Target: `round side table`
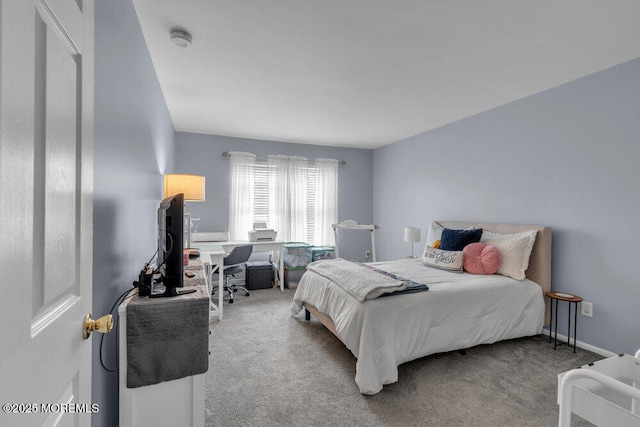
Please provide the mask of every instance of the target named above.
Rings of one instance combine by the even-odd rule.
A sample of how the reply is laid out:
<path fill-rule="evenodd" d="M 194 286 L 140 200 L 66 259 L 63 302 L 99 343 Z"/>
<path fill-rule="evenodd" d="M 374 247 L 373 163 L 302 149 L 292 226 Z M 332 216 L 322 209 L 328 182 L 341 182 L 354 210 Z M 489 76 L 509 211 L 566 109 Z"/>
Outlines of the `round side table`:
<path fill-rule="evenodd" d="M 573 348 L 574 354 L 576 351 L 577 321 L 577 303 L 583 301 L 583 298 L 579 296 L 571 294 L 559 292 L 551 292 L 551 291 L 544 294 L 551 299 L 551 316 L 550 323 L 549 342 L 551 342 L 552 327 L 554 316 L 555 318 L 555 324 L 554 351 L 557 347 L 557 328 L 558 316 L 557 312 L 558 308 L 558 300 L 566 301 L 569 303 L 568 318 L 567 341 L 567 345 Z M 570 345 L 571 315 L 571 308 L 572 302 L 574 305 L 574 327 L 573 346 Z M 555 299 L 555 317 L 553 311 L 553 302 Z"/>

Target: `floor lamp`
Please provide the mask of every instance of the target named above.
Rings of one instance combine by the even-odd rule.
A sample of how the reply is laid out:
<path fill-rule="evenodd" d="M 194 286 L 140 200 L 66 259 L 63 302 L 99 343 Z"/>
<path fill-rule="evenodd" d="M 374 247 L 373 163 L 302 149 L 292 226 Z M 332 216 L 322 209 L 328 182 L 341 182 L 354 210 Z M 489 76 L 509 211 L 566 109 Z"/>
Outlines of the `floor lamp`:
<path fill-rule="evenodd" d="M 199 250 L 191 248 L 191 214 L 186 208 L 187 202 L 200 202 L 205 201 L 205 177 L 196 175 L 184 174 L 164 174 L 164 198 L 180 193 L 184 193 L 185 211 L 185 250 L 187 250 L 190 256 L 199 256 Z"/>

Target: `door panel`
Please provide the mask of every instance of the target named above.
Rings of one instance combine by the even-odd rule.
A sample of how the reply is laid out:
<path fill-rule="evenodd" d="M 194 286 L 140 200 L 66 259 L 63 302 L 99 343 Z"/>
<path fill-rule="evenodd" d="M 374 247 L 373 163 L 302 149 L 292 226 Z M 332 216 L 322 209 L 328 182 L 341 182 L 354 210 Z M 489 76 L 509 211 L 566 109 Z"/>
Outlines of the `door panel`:
<path fill-rule="evenodd" d="M 44 204 L 41 211 L 35 211 L 35 221 L 41 222 L 38 227 L 44 231 L 44 239 L 42 243 L 44 250 L 43 269 L 46 273 L 46 281 L 41 282 L 44 288 L 34 289 L 34 302 L 43 302 L 36 312 L 43 312 L 55 307 L 66 294 L 77 294 L 76 259 L 76 231 L 78 220 L 76 213 L 76 201 L 78 194 L 76 183 L 76 170 L 78 143 L 80 139 L 76 138 L 78 117 L 81 104 L 77 103 L 77 94 L 78 54 L 70 49 L 63 36 L 58 32 L 56 27 L 47 26 L 38 13 L 37 26 L 46 26 L 42 31 L 46 36 L 38 39 L 36 46 L 36 69 L 44 68 L 44 86 L 45 102 L 39 106 L 45 110 L 41 115 L 45 120 L 37 125 L 44 127 L 41 140 L 37 141 L 36 155 L 44 156 L 37 162 L 44 166 L 43 182 L 44 186 Z"/>
<path fill-rule="evenodd" d="M 89 425 L 91 413 L 100 409 L 91 405 L 91 339 L 84 341 L 82 335 L 85 314 L 90 313 L 92 305 L 92 160 L 93 120 L 93 2 L 81 0 L 0 0 L 0 234 L 3 238 L 0 247 L 1 294 L 0 302 L 0 404 L 6 405 L 0 413 L 0 425 Z"/>

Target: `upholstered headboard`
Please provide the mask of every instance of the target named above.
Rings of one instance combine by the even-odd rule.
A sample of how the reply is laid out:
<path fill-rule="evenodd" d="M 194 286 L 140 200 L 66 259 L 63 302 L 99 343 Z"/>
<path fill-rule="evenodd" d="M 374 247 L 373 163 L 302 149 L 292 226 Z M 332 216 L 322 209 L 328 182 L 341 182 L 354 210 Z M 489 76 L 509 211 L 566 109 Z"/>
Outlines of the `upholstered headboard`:
<path fill-rule="evenodd" d="M 532 252 L 530 257 L 529 266 L 525 273 L 526 277 L 540 285 L 544 292 L 551 291 L 551 265 L 552 231 L 551 227 L 532 225 L 504 224 L 449 221 L 435 221 L 444 227 L 452 229 L 479 228 L 498 233 L 507 234 L 517 233 L 530 230 L 537 230 L 536 238 Z M 550 321 L 550 303 L 545 296 L 546 311 L 545 314 L 545 325 L 548 325 Z"/>

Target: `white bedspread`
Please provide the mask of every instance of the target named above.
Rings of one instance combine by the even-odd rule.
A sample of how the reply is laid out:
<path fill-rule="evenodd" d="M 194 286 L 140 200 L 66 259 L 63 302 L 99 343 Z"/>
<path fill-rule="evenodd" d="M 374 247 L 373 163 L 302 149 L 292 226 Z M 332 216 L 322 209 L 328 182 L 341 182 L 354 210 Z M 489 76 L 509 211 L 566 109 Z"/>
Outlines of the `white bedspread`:
<path fill-rule="evenodd" d="M 306 269 L 316 273 L 332 281 L 359 301 L 376 298 L 383 294 L 406 289 L 406 283 L 402 281 L 393 279 L 383 274 L 375 272 L 369 268 L 350 261 L 340 259 L 322 260 L 316 261 L 308 265 Z"/>
<path fill-rule="evenodd" d="M 486 276 L 449 272 L 424 266 L 419 258 L 372 264 L 381 269 L 429 286 L 426 292 L 382 297 L 361 302 L 325 278 L 311 271 L 304 274 L 295 293 L 292 308 L 292 315 L 298 315 L 305 301 L 331 317 L 341 338 L 357 359 L 355 380 L 362 394 L 377 394 L 384 385 L 397 382 L 399 364 L 431 354 L 461 349 L 508 339 L 539 334 L 542 330 L 545 308 L 542 287 L 527 279 L 520 281 L 497 275 Z"/>

